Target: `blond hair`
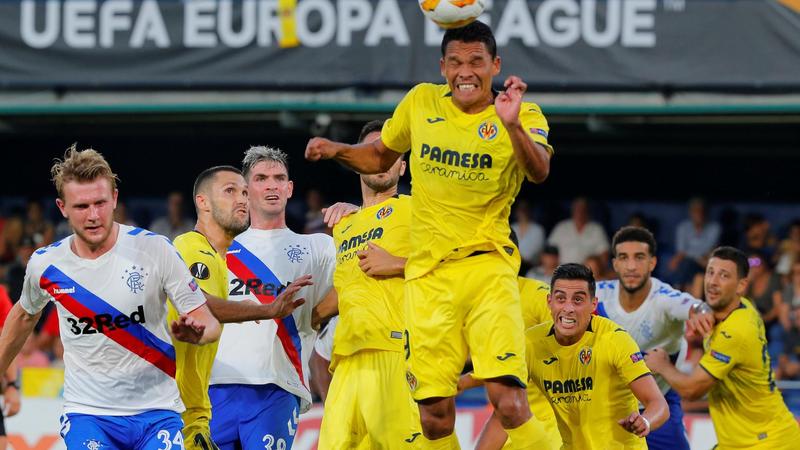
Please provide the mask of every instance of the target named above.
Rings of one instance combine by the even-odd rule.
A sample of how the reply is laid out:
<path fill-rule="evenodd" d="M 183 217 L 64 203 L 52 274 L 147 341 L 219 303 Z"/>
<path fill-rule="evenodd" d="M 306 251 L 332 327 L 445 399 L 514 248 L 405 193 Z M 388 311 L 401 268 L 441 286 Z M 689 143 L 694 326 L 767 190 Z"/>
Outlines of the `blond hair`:
<path fill-rule="evenodd" d="M 56 159 L 51 169 L 51 176 L 59 197 L 63 200 L 63 186 L 67 183 L 72 181 L 83 182 L 90 182 L 100 177 L 108 178 L 112 189 L 115 190 L 118 179 L 117 175 L 111 170 L 110 166 L 101 153 L 91 148 L 80 151 L 78 151 L 75 143 L 66 150 L 63 160 Z"/>

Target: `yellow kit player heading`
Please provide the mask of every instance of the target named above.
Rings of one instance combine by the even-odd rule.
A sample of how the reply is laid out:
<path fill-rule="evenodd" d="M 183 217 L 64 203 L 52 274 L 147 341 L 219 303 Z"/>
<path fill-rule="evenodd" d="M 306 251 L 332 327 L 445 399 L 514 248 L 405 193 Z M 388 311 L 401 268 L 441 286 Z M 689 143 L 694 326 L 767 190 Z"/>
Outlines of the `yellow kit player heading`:
<path fill-rule="evenodd" d="M 706 267 L 704 288 L 706 301 L 713 311 L 716 322 L 712 332 L 704 338 L 704 353 L 698 365 L 691 374 L 683 374 L 671 364 L 665 351 L 659 348 L 649 351 L 646 357 L 647 364 L 654 372 L 663 376 L 684 399 L 694 400 L 708 394 L 709 408 L 718 442 L 717 449 L 768 449 L 772 450 L 795 449 L 800 445 L 800 428 L 776 387 L 771 368 L 763 322 L 758 311 L 750 301 L 741 296 L 747 287 L 749 267 L 748 259 L 744 253 L 734 247 L 719 247 L 713 251 Z"/>
<path fill-rule="evenodd" d="M 549 128 L 539 106 L 522 100 L 527 86 L 518 76 L 506 77 L 504 93 L 492 90 L 492 78 L 500 74 L 501 62 L 491 28 L 479 21 L 448 31 L 443 36 L 439 66 L 446 85 L 419 84 L 406 95 L 382 129 L 381 139 L 355 146 L 314 137 L 306 147 L 307 160 L 335 159 L 362 174 L 386 172 L 403 152 L 411 151 L 410 164 L 413 182 L 411 203 L 412 225 L 410 235 L 411 250 L 405 269 L 406 320 L 408 335 L 408 382 L 419 405 L 423 432 L 431 441 L 429 448 L 459 448 L 454 434 L 456 385 L 468 352 L 474 361 L 474 377 L 485 380 L 489 397 L 502 424 L 517 449 L 549 448 L 541 426 L 532 416 L 526 398 L 523 330 L 516 277 L 520 262 L 518 251 L 511 241 L 508 220 L 511 206 L 525 178 L 540 184 L 549 174 L 552 149 L 548 142 Z"/>
<path fill-rule="evenodd" d="M 664 423 L 670 415 L 667 404 L 648 368 L 636 343 L 626 331 L 608 319 L 592 315 L 597 303 L 594 277 L 588 267 L 578 264 L 565 264 L 556 268 L 551 283 L 551 292 L 547 299 L 553 319 L 526 331 L 526 355 L 531 381 L 549 401 L 555 413 L 563 442 L 562 449 L 647 449 L 644 437 Z M 645 406 L 640 414 L 638 402 Z"/>

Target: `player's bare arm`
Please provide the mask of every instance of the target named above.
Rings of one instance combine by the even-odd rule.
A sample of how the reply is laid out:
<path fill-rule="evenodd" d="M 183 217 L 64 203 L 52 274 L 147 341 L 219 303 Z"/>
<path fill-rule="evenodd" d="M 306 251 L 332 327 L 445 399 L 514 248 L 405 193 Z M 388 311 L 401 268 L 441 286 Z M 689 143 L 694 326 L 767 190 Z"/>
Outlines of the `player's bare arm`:
<path fill-rule="evenodd" d="M 181 314 L 178 320 L 171 323 L 171 330 L 174 337 L 178 340 L 194 344 L 201 345 L 217 341 L 221 335 L 222 329 L 217 319 L 216 319 L 207 305 L 203 305 L 186 314 Z"/>
<path fill-rule="evenodd" d="M 372 174 L 383 173 L 390 169 L 401 154 L 386 147 L 380 139 L 370 142 L 352 145 L 333 141 L 323 138 L 315 137 L 308 142 L 305 152 L 306 159 L 313 162 L 325 159 L 334 159 L 351 169 L 362 174 Z"/>
<path fill-rule="evenodd" d="M 11 417 L 15 415 L 19 412 L 21 406 L 18 377 L 18 368 L 16 360 L 13 360 L 6 371 L 5 376 L 3 392 L 3 415 L 6 417 Z"/>
<path fill-rule="evenodd" d="M 319 304 L 312 309 L 312 328 L 319 329 L 320 324 L 325 320 L 338 314 L 338 295 L 336 289 L 332 288 Z"/>
<path fill-rule="evenodd" d="M 517 160 L 530 180 L 538 184 L 545 181 L 549 174 L 550 166 L 550 153 L 542 146 L 533 141 L 523 127 L 519 119 L 522 98 L 527 88 L 526 84 L 517 76 L 509 76 L 504 84 L 506 90 L 498 95 L 495 100 L 495 108 L 498 116 L 508 132 Z"/>
<path fill-rule="evenodd" d="M 502 426 L 500 420 L 494 412 L 493 412 L 481 432 L 478 442 L 476 443 L 475 450 L 498 450 L 502 449 L 508 439 L 508 435 Z"/>
<path fill-rule="evenodd" d="M 338 202 L 328 207 L 322 209 L 323 216 L 323 220 L 329 228 L 332 228 L 340 222 L 345 217 L 357 212 L 361 209 L 356 205 L 344 202 Z"/>
<path fill-rule="evenodd" d="M 359 266 L 364 273 L 371 277 L 383 277 L 404 276 L 406 262 L 408 258 L 398 257 L 393 255 L 381 247 L 369 241 L 366 249 L 356 252 L 359 259 Z"/>
<path fill-rule="evenodd" d="M 292 281 L 288 287 L 279 294 L 272 303 L 264 304 L 248 301 L 228 301 L 204 292 L 210 310 L 220 323 L 236 323 L 261 320 L 278 319 L 286 317 L 305 302 L 304 298 L 294 299 L 299 290 L 304 287 L 313 285 L 310 275 L 305 275 Z"/>
<path fill-rule="evenodd" d="M 711 390 L 717 380 L 698 364 L 690 374 L 686 374 L 680 371 L 671 363 L 667 354 L 662 348 L 657 348 L 647 352 L 645 356 L 645 361 L 650 370 L 662 376 L 681 397 L 687 400 L 698 400 Z"/>
<path fill-rule="evenodd" d="M 28 336 L 32 333 L 35 326 L 41 316 L 41 312 L 32 315 L 23 309 L 18 302 L 12 308 L 8 315 L 5 325 L 0 336 L 0 373 L 4 373 L 21 349 Z"/>
<path fill-rule="evenodd" d="M 632 412 L 629 416 L 618 421 L 619 425 L 629 432 L 641 437 L 645 437 L 652 431 L 658 428 L 666 422 L 669 417 L 669 408 L 665 399 L 661 393 L 655 380 L 652 376 L 648 374 L 640 377 L 629 384 L 631 390 L 635 396 L 644 406 L 644 410 L 640 413 L 637 411 Z"/>
<path fill-rule="evenodd" d="M 309 363 L 309 368 L 311 372 L 311 377 L 310 381 L 312 389 L 314 389 L 321 399 L 323 404 L 324 404 L 327 398 L 332 376 L 329 370 L 330 362 L 317 353 L 315 349 L 312 353 Z"/>

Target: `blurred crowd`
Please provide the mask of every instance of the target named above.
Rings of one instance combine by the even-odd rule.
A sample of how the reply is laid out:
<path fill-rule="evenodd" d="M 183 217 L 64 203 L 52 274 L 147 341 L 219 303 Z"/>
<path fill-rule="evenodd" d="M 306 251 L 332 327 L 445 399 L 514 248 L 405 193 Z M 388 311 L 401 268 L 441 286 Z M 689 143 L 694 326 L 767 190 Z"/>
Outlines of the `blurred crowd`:
<path fill-rule="evenodd" d="M 777 377 L 787 379 L 800 379 L 800 220 L 795 220 L 776 232 L 767 217 L 757 213 L 730 215 L 723 211 L 717 218 L 710 217 L 708 205 L 700 197 L 689 201 L 684 217 L 673 230 L 662 230 L 658 220 L 639 212 L 632 213 L 625 224 L 647 227 L 658 236 L 672 237 L 659 242 L 659 264 L 654 275 L 702 300 L 704 268 L 709 254 L 717 245 L 734 245 L 749 254 L 750 274 L 746 295 L 759 308 L 766 327 Z M 599 281 L 616 277 L 611 267 L 610 237 L 616 230 L 609 227 L 608 220 L 595 220 L 591 211 L 602 210 L 585 198 L 575 198 L 567 211 L 543 215 L 541 207 L 534 210 L 524 198 L 519 198 L 511 214 L 511 226 L 518 238 L 524 276 L 548 282 L 555 268 L 561 263 L 578 262 L 590 267 Z M 40 200 L 29 200 L 24 207 L 13 208 L 0 218 L 0 323 L 22 291 L 26 265 L 35 250 L 69 235 L 71 231 L 52 206 L 50 215 Z M 120 201 L 115 212 L 115 221 L 134 226 L 141 226 L 171 239 L 194 228 L 193 209 L 180 192 L 172 192 L 155 210 L 164 214 L 136 214 L 136 220 L 131 216 L 125 203 Z M 20 357 L 21 367 L 60 366 L 62 351 L 54 305 L 46 308 L 34 334 L 25 345 Z M 291 229 L 306 233 L 329 233 L 320 210 L 328 204 L 321 191 L 312 189 L 302 198 L 295 198 L 287 207 L 287 221 Z M 547 219 L 540 221 L 535 211 Z"/>

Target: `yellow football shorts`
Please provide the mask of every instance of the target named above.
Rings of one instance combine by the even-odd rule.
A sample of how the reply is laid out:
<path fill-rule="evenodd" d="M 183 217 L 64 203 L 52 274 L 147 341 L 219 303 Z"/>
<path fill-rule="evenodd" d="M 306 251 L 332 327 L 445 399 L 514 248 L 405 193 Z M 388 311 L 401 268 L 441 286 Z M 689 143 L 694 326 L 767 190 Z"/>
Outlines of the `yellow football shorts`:
<path fill-rule="evenodd" d="M 496 252 L 489 252 L 454 260 L 445 261 L 427 275 L 405 282 L 406 300 L 405 304 L 407 331 L 406 341 L 408 364 L 407 381 L 416 400 L 437 397 L 451 397 L 457 394 L 457 382 L 469 353 L 474 367 L 473 377 L 480 379 L 511 377 L 524 387 L 527 376 L 524 353 L 525 349 L 524 326 L 522 318 L 517 276 L 512 267 Z"/>
<path fill-rule="evenodd" d="M 403 353 L 383 350 L 363 350 L 349 356 L 341 357 L 335 369 L 325 404 L 318 449 L 412 449 L 421 448 L 421 427 L 418 407 L 412 398 L 405 380 L 405 359 Z"/>

